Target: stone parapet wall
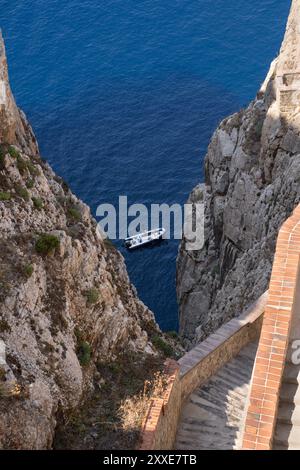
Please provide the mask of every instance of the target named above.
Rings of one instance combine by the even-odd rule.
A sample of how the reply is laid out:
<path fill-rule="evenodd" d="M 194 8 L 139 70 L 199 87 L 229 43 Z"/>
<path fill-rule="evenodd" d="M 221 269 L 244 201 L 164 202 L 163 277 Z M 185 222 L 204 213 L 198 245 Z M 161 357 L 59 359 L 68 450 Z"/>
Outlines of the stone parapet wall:
<path fill-rule="evenodd" d="M 221 327 L 213 334 L 189 352 L 179 361 L 181 376 L 181 392 L 183 401 L 198 387 L 204 383 L 224 365 L 239 353 L 243 347 L 254 340 L 259 337 L 264 309 L 267 299 L 267 292 L 260 297 L 258 301 L 249 308 L 244 314 L 237 318 L 232 319 Z"/>

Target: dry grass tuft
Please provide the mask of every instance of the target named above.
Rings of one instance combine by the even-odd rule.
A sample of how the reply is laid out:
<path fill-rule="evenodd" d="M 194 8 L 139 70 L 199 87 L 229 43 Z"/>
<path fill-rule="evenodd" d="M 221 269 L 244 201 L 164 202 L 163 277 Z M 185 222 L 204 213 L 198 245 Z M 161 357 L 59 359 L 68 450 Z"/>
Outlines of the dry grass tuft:
<path fill-rule="evenodd" d="M 0 397 L 3 398 L 10 398 L 12 397 L 19 398 L 21 394 L 21 389 L 20 385 L 16 382 L 12 382 L 1 382 L 0 385 Z"/>
<path fill-rule="evenodd" d="M 151 399 L 157 398 L 161 398 L 163 395 L 167 385 L 167 377 L 161 372 L 159 371 L 154 373 L 154 376 L 152 380 L 145 380 L 143 390 L 136 395 L 125 399 L 120 405 L 119 410 L 119 416 L 123 429 L 127 432 L 131 430 L 140 428 L 150 403 Z"/>

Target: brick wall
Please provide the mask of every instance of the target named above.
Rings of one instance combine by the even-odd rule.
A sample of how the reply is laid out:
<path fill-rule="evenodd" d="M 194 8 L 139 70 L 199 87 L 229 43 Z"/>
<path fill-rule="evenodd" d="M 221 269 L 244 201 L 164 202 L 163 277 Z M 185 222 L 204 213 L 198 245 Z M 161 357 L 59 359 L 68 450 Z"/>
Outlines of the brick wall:
<path fill-rule="evenodd" d="M 243 439 L 243 449 L 254 450 L 267 450 L 272 448 L 272 440 L 274 434 L 281 382 L 287 354 L 292 316 L 296 313 L 295 308 L 296 290 L 299 285 L 298 280 L 300 252 L 300 205 L 298 205 L 293 214 L 284 224 L 279 233 L 270 284 L 268 301 L 266 307 L 260 339 L 252 379 L 252 384 L 249 399 Z"/>
<path fill-rule="evenodd" d="M 181 393 L 179 377 L 179 365 L 175 360 L 168 359 L 165 364 L 165 368 L 164 373 L 167 378 L 167 386 L 163 396 L 162 397 L 151 400 L 149 407 L 142 429 L 142 439 L 141 441 L 140 450 L 161 449 L 172 449 L 175 440 L 178 421 L 181 408 Z"/>

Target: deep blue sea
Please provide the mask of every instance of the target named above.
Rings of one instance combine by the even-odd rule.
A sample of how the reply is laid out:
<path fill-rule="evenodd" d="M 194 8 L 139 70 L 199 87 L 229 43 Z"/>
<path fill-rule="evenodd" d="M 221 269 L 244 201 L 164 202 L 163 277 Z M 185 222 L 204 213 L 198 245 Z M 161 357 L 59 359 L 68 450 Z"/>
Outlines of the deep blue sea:
<path fill-rule="evenodd" d="M 128 195 L 128 203 L 184 203 L 194 185 L 203 179 L 202 163 L 211 134 L 222 118 L 246 105 L 254 96 L 280 46 L 290 5 L 286 0 L 101 0 L 0 0 L 0 23 L 6 43 L 11 83 L 18 104 L 26 113 L 36 133 L 42 154 L 59 174 L 66 180 L 77 195 L 90 205 L 94 214 L 97 206 L 104 202 L 116 204 L 119 195 Z M 177 309 L 175 289 L 175 261 L 179 244 L 175 240 L 159 246 L 130 253 L 121 248 L 126 259 L 128 270 L 141 298 L 155 313 L 158 322 L 165 331 L 177 329 Z"/>

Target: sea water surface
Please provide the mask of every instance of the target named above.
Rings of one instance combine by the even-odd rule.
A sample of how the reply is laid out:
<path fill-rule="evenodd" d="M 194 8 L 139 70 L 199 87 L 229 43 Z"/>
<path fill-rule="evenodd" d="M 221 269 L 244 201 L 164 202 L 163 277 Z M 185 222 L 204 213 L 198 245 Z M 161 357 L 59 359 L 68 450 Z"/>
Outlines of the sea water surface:
<path fill-rule="evenodd" d="M 117 203 L 119 195 L 127 195 L 130 203 L 184 203 L 194 185 L 203 179 L 203 160 L 211 134 L 222 118 L 246 105 L 254 96 L 280 46 L 290 5 L 288 0 L 111 0 L 0 0 L 0 23 L 6 43 L 11 83 L 18 104 L 26 113 L 36 133 L 42 154 L 59 174 L 68 182 L 73 191 L 91 207 L 93 214 L 100 203 Z M 117 243 L 125 257 L 130 277 L 143 301 L 153 310 L 160 325 L 165 330 L 177 329 L 177 309 L 175 287 L 175 263 L 178 247 L 178 241 L 171 241 L 160 246 L 129 253 Z"/>

